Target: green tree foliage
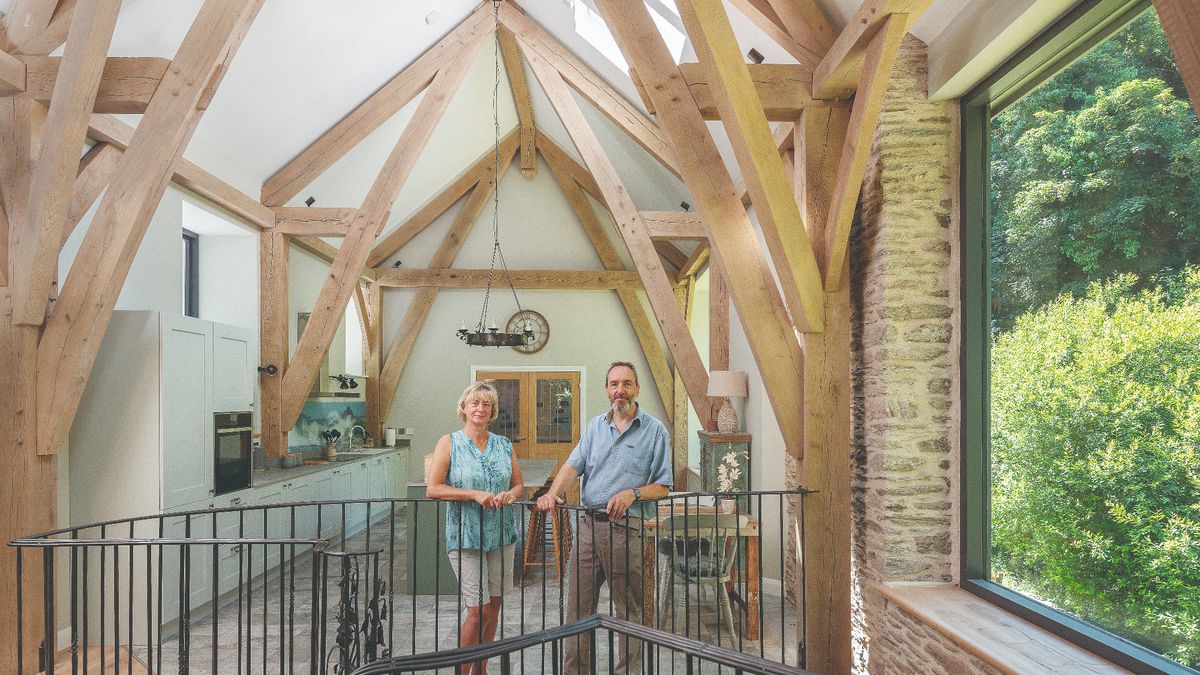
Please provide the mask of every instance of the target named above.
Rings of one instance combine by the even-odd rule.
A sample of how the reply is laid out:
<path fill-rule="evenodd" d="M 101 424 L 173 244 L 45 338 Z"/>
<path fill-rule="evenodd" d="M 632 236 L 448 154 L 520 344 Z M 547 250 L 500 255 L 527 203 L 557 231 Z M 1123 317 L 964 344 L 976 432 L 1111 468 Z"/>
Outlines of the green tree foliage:
<path fill-rule="evenodd" d="M 1169 291 L 1155 287 L 1140 291 L 1132 274 L 1092 285 L 1080 299 L 1066 294 L 1016 319 L 1013 329 L 995 339 L 992 354 L 992 574 L 1003 582 L 1190 665 L 1200 664 L 1200 267 L 1190 267 L 1173 280 Z"/>
<path fill-rule="evenodd" d="M 1200 259 L 1200 129 L 1155 13 L 1151 10 L 993 120 L 991 174 L 993 217 L 991 238 L 993 317 L 996 330 L 1006 330 L 1015 318 L 1056 298 L 1061 292 L 1081 294 L 1089 284 L 1117 272 L 1132 272 L 1145 283 L 1178 272 L 1187 261 Z"/>

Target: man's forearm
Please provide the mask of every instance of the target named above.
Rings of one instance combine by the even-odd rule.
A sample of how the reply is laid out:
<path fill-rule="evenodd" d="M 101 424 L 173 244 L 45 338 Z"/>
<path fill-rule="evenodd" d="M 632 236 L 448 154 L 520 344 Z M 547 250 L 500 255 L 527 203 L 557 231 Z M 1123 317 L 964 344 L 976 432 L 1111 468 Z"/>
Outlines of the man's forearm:
<path fill-rule="evenodd" d="M 564 463 L 557 473 L 553 482 L 548 492 L 549 495 L 559 497 L 563 495 L 567 485 L 578 477 L 578 473 L 569 463 Z"/>
<path fill-rule="evenodd" d="M 640 495 L 642 500 L 656 500 L 668 496 L 670 489 L 668 486 L 658 483 L 651 483 L 639 488 Z"/>

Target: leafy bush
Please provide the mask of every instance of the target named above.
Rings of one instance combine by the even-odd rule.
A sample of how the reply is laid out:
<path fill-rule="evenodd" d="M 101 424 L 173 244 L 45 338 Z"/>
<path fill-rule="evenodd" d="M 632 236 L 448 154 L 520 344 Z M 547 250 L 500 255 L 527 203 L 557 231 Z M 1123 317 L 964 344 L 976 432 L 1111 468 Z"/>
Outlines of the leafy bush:
<path fill-rule="evenodd" d="M 991 445 L 992 471 L 992 568 L 998 580 L 1192 666 L 1200 665 L 1200 267 L 1190 267 L 1165 291 L 1157 287 L 1136 292 L 1137 278 L 1128 274 L 1091 286 L 1083 299 L 1065 295 L 1017 319 L 1011 331 L 996 338 L 992 351 Z"/>

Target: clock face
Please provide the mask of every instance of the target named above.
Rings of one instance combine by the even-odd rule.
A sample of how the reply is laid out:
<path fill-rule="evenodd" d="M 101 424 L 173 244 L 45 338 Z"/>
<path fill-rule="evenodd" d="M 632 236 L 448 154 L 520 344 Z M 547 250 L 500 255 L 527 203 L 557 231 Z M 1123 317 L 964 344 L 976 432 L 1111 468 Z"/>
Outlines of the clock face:
<path fill-rule="evenodd" d="M 543 348 L 548 341 L 550 330 L 547 320 L 538 312 L 531 310 L 521 310 L 514 314 L 508 321 L 506 331 L 510 333 L 519 333 L 527 330 L 532 332 L 532 337 L 528 338 L 525 344 L 513 348 L 518 351 L 529 354 L 537 352 Z"/>

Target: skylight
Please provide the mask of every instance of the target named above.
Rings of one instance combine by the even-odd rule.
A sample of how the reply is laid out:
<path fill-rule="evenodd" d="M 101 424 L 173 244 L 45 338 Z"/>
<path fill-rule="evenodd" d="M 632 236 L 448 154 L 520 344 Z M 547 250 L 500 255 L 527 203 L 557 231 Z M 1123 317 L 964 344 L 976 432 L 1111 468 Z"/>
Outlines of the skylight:
<path fill-rule="evenodd" d="M 628 71 L 629 67 L 606 24 L 594 5 L 594 0 L 569 0 L 573 6 L 575 31 L 613 64 L 624 72 Z M 681 20 L 672 0 L 647 0 L 650 12 L 675 62 L 679 63 L 686 41 Z"/>

